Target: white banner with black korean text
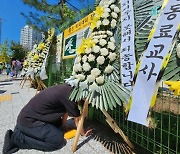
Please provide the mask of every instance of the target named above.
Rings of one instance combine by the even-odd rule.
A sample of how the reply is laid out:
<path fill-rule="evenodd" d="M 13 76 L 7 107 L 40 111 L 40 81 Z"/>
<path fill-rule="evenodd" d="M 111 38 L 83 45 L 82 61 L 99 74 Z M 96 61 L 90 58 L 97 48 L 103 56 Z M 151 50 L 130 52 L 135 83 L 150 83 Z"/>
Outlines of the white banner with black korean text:
<path fill-rule="evenodd" d="M 56 49 L 57 47 L 56 56 L 56 63 L 60 63 L 61 61 L 62 48 L 63 40 L 63 33 L 62 33 L 57 36 L 57 40 Z"/>
<path fill-rule="evenodd" d="M 132 103 L 130 111 L 128 116 L 128 120 L 131 121 L 147 126 L 148 125 L 146 120 L 148 113 L 153 94 L 156 87 L 157 78 L 159 78 L 158 76 L 164 60 L 170 49 L 172 44 L 173 39 L 175 35 L 177 28 L 180 23 L 180 0 L 169 0 L 169 1 L 162 12 L 160 18 L 158 25 L 157 25 L 155 33 L 148 46 L 146 51 L 143 56 L 138 74 L 136 79 L 131 98 L 132 98 Z"/>
<path fill-rule="evenodd" d="M 134 37 L 135 33 L 134 20 L 134 13 L 133 4 L 133 0 L 121 0 L 121 47 L 120 51 L 121 67 L 121 73 L 122 85 L 128 89 L 131 90 L 132 86 L 133 75 L 136 67 L 135 53 L 134 44 Z"/>

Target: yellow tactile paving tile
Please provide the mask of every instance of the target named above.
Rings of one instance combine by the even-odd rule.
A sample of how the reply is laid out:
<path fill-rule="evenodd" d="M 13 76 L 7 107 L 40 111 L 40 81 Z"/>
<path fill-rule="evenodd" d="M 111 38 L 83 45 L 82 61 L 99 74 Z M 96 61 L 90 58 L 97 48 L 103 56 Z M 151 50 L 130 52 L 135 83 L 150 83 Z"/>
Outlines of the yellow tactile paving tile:
<path fill-rule="evenodd" d="M 12 95 L 10 94 L 6 94 L 4 95 L 0 95 L 0 102 L 7 101 L 11 101 L 12 99 Z"/>

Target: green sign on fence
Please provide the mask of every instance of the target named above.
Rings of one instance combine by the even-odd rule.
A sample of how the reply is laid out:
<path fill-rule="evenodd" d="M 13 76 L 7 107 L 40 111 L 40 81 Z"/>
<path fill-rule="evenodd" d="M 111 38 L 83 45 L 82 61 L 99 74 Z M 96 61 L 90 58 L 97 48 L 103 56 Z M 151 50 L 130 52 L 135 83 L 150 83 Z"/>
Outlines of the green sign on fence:
<path fill-rule="evenodd" d="M 64 52 L 63 56 L 67 58 L 69 58 L 74 57 L 76 53 L 76 49 L 77 35 L 76 34 L 70 37 L 65 40 L 64 51 Z"/>

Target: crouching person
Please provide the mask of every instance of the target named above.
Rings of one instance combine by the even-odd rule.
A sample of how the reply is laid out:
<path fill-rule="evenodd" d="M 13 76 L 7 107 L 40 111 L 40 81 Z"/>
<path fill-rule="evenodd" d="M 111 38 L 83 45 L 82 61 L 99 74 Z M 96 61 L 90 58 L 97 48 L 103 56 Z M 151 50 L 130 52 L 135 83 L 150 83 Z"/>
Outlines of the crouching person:
<path fill-rule="evenodd" d="M 67 84 L 63 84 L 48 88 L 42 91 L 32 98 L 22 110 L 18 116 L 16 125 L 14 131 L 8 129 L 5 135 L 3 150 L 3 154 L 10 154 L 15 152 L 21 149 L 34 149 L 44 151 L 53 151 L 61 148 L 66 145 L 66 141 L 64 138 L 64 129 L 62 129 L 66 127 L 66 121 L 68 116 L 75 117 L 76 125 L 77 125 L 80 114 L 77 103 L 68 99 L 73 89 L 72 87 Z M 83 128 L 81 134 L 82 135 L 86 135 L 91 132 L 88 129 L 86 133 Z"/>

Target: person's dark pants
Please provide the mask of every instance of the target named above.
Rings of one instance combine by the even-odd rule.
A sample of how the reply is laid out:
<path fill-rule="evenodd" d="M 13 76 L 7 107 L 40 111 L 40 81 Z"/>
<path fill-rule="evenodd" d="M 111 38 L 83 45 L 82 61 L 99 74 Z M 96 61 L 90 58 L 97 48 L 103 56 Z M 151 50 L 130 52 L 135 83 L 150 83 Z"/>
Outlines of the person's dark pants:
<path fill-rule="evenodd" d="M 51 151 L 56 150 L 61 148 L 66 145 L 66 141 L 64 138 L 64 133 L 58 128 L 53 125 L 49 124 L 45 124 L 33 128 L 23 127 L 22 126 L 18 124 L 15 128 L 11 140 L 12 138 L 12 142 L 20 148 L 18 149 L 34 149 L 44 151 Z"/>

